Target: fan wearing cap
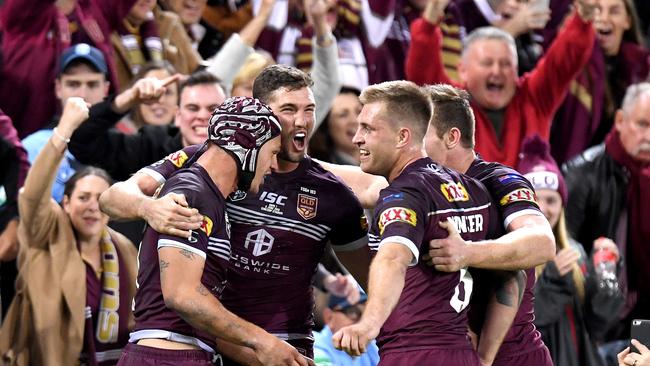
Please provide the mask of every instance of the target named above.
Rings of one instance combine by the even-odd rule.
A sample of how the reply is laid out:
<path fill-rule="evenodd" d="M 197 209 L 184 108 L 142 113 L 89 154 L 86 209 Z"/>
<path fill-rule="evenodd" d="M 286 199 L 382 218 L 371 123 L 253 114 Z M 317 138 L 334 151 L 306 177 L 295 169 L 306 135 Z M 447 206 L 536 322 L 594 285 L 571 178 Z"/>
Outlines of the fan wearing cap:
<path fill-rule="evenodd" d="M 374 366 L 378 364 L 379 360 L 378 349 L 374 340 L 369 345 L 365 353 L 358 357 L 352 357 L 343 351 L 335 349 L 332 340 L 332 335 L 343 327 L 357 323 L 360 319 L 364 309 L 367 299 L 367 295 L 362 291 L 358 303 L 350 303 L 346 298 L 333 295 L 329 296 L 327 307 L 323 309 L 323 318 L 325 325 L 320 332 L 314 332 L 314 361 L 317 366 Z"/>
<path fill-rule="evenodd" d="M 611 315 L 618 313 L 624 302 L 620 291 L 607 291 L 606 287 L 599 287 L 593 264 L 593 255 L 588 257 L 581 244 L 569 237 L 566 227 L 564 210 L 567 200 L 567 188 L 563 177 L 556 163 L 550 155 L 549 145 L 537 135 L 524 140 L 518 169 L 534 187 L 540 209 L 551 224 L 555 236 L 557 253 L 552 261 L 538 266 L 535 271 L 537 279 L 535 287 L 535 324 L 538 328 L 555 364 L 568 366 L 591 365 L 605 365 L 596 348 L 596 340 L 606 332 L 611 322 Z M 610 240 L 603 237 L 594 242 L 594 252 L 599 249 L 609 251 L 614 257 L 618 257 L 617 246 Z"/>
<path fill-rule="evenodd" d="M 212 114 L 209 127 L 210 133 L 205 145 L 206 151 L 193 163 L 170 178 L 162 189 L 161 194 L 175 193 L 184 195 L 188 203 L 203 216 L 202 225 L 187 237 L 183 238 L 162 234 L 149 227 L 145 232 L 139 255 L 138 289 L 134 303 L 136 325 L 118 365 L 150 365 L 171 362 L 177 365 L 207 365 L 212 361 L 217 337 L 251 348 L 261 363 L 271 365 L 306 364 L 292 347 L 231 313 L 223 307 L 219 299 L 226 282 L 226 272 L 230 255 L 230 227 L 225 210 L 225 198 L 238 188 L 246 188 L 255 193 L 265 174 L 277 168 L 276 156 L 280 148 L 281 125 L 268 107 L 253 98 L 231 98 Z"/>

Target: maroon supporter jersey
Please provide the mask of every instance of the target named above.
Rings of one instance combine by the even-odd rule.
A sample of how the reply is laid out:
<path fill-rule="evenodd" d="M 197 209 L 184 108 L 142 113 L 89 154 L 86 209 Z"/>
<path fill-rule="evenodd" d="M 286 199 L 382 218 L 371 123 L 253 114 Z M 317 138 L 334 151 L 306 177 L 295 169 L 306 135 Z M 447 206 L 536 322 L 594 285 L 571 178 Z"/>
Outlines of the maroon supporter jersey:
<path fill-rule="evenodd" d="M 497 237 L 506 233 L 507 226 L 517 217 L 528 214 L 543 215 L 538 207 L 534 189 L 526 178 L 513 169 L 499 163 L 489 162 L 476 158 L 465 174 L 478 180 L 485 185 L 498 209 L 501 223 L 501 231 Z M 544 346 L 541 335 L 534 325 L 534 296 L 535 274 L 534 268 L 526 270 L 527 280 L 523 299 L 512 325 L 503 342 L 497 358 L 538 349 Z"/>
<path fill-rule="evenodd" d="M 183 238 L 161 234 L 148 227 L 145 232 L 139 251 L 138 287 L 135 298 L 135 309 L 136 327 L 130 338 L 131 343 L 143 338 L 163 338 L 178 342 L 194 344 L 208 351 L 213 351 L 214 342 L 212 337 L 197 331 L 174 311 L 169 309 L 165 305 L 161 289 L 158 250 L 164 247 L 171 247 L 189 251 L 205 259 L 203 275 L 201 281 L 204 286 L 210 290 L 215 297 L 219 298 L 225 286 L 226 274 L 230 253 L 228 217 L 225 212 L 225 200 L 204 168 L 196 163 L 187 168 L 177 172 L 165 183 L 160 193 L 162 195 L 172 192 L 184 195 L 189 205 L 197 209 L 204 218 L 201 228 L 192 232 L 191 237 Z"/>
<path fill-rule="evenodd" d="M 232 312 L 283 339 L 312 339 L 313 316 L 312 311 L 314 305 L 311 282 L 328 241 L 335 251 L 353 250 L 367 245 L 366 230 L 367 226 L 362 207 L 350 189 L 337 178 L 307 156 L 294 171 L 287 173 L 274 173 L 267 177 L 257 194 L 235 194 L 228 198 L 227 210 L 232 226 L 231 246 L 232 253 L 228 274 L 228 282 L 222 297 L 222 303 Z M 161 182 L 197 152 L 198 146 L 190 146 L 142 170 Z"/>
<path fill-rule="evenodd" d="M 491 204 L 489 194 L 479 182 L 438 165 L 428 158 L 422 158 L 411 164 L 385 189 L 380 192 L 370 232 L 370 247 L 376 251 L 384 242 L 392 242 L 406 245 L 413 253 L 413 261 L 406 273 L 406 281 L 397 306 L 384 324 L 377 340 L 382 355 L 392 352 L 431 349 L 459 349 L 472 350 L 467 334 L 467 306 L 471 297 L 473 279 L 466 269 L 452 273 L 439 272 L 420 259 L 422 254 L 428 251 L 430 240 L 447 237 L 448 233 L 437 224 L 451 217 L 464 240 L 483 240 L 489 232 Z"/>

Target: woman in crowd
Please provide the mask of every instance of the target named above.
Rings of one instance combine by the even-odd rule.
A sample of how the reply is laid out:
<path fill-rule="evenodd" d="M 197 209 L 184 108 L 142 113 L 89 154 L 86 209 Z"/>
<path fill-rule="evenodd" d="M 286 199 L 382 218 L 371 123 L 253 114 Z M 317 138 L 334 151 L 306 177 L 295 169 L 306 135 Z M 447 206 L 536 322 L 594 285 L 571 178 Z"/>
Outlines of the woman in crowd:
<path fill-rule="evenodd" d="M 19 196 L 19 210 L 21 217 L 19 228 L 19 273 L 17 281 L 17 293 L 0 332 L 0 352 L 10 364 L 27 365 L 111 365 L 116 364 L 122 348 L 127 342 L 133 318 L 130 309 L 135 290 L 136 250 L 132 243 L 122 235 L 107 227 L 108 218 L 99 209 L 98 198 L 110 185 L 110 177 L 101 169 L 90 167 L 80 169 L 66 183 L 62 205 L 51 199 L 51 187 L 59 164 L 66 150 L 69 138 L 74 131 L 88 116 L 88 105 L 80 98 L 72 97 L 67 100 L 59 125 L 36 159 L 26 178 L 24 189 Z"/>
<path fill-rule="evenodd" d="M 146 125 L 167 125 L 173 122 L 178 109 L 179 95 L 179 82 L 174 82 L 166 87 L 166 91 L 161 98 L 152 103 L 146 103 L 138 104 L 131 112 L 127 119 L 123 119 L 116 127 L 126 133 L 134 133 L 140 128 Z M 146 64 L 134 78 L 133 84 L 142 78 L 153 77 L 163 80 L 176 74 L 174 67 L 166 61 L 160 62 L 150 62 Z"/>
<path fill-rule="evenodd" d="M 597 41 L 588 65 L 572 83 L 568 95 L 555 116 L 551 136 L 551 145 L 553 149 L 553 155 L 560 164 L 593 145 L 600 144 L 611 129 L 616 111 L 620 106 L 625 92 L 628 86 L 645 80 L 649 75 L 649 63 L 650 52 L 644 45 L 639 21 L 633 0 L 599 0 L 594 26 L 597 32 Z"/>
<path fill-rule="evenodd" d="M 338 164 L 359 165 L 358 147 L 352 141 L 358 125 L 357 119 L 362 107 L 358 97 L 360 92 L 355 89 L 343 87 L 333 101 L 332 106 L 322 125 L 318 129 L 315 133 L 310 144 L 310 156 L 325 161 Z"/>
<path fill-rule="evenodd" d="M 594 270 L 594 253 L 603 260 L 608 260 L 616 273 L 618 249 L 611 240 L 602 238 L 595 241 L 593 255 L 587 256 L 581 244 L 569 238 L 565 224 L 564 205 L 567 201 L 567 189 L 563 178 L 557 165 L 550 155 L 549 146 L 538 135 L 524 141 L 521 158 L 518 169 L 533 184 L 540 208 L 552 226 L 556 239 L 557 253 L 554 260 L 539 266 L 536 270 L 537 282 L 535 288 L 535 324 L 539 329 L 555 364 L 561 366 L 604 365 L 594 342 L 606 332 L 613 318 L 611 314 L 618 314 L 623 304 L 623 298 L 618 288 L 616 280 L 604 283 Z"/>

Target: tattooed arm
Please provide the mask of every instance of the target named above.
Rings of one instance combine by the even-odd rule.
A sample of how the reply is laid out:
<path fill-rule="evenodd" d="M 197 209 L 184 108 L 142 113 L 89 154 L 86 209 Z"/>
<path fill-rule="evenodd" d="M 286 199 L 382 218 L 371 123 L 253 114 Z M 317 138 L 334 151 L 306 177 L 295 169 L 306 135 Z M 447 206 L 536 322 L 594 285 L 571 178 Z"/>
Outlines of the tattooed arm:
<path fill-rule="evenodd" d="M 489 271 L 495 288 L 488 295 L 487 305 L 485 311 L 485 319 L 480 334 L 477 351 L 480 355 L 481 366 L 492 365 L 504 338 L 510 328 L 517 313 L 522 300 L 526 282 L 526 273 L 523 271 Z"/>
<path fill-rule="evenodd" d="M 218 337 L 236 344 L 251 348 L 260 362 L 265 365 L 307 365 L 305 359 L 290 345 L 267 333 L 260 328 L 240 318 L 228 311 L 212 293 L 201 282 L 205 261 L 203 257 L 191 251 L 172 246 L 159 248 L 159 260 L 161 287 L 166 306 L 175 311 L 186 321 L 196 329 L 206 332 L 216 338 Z"/>

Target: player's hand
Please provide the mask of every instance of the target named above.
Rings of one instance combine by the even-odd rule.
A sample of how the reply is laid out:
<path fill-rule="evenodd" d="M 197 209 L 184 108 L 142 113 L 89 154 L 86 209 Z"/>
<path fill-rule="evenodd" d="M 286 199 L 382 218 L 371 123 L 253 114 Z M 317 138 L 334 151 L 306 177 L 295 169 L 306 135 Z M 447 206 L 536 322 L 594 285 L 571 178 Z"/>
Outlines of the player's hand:
<path fill-rule="evenodd" d="M 576 250 L 572 248 L 565 248 L 558 252 L 554 258 L 554 262 L 561 277 L 570 272 L 572 269 L 573 264 L 577 262 L 580 257 L 580 253 Z"/>
<path fill-rule="evenodd" d="M 646 346 L 634 339 L 632 339 L 631 342 L 637 349 L 641 353 L 631 352 L 629 346 L 617 355 L 619 366 L 650 366 L 650 350 Z"/>
<path fill-rule="evenodd" d="M 90 104 L 80 97 L 71 97 L 66 100 L 60 120 L 57 128 L 57 132 L 61 137 L 68 138 L 76 129 L 81 123 L 88 119 Z"/>
<path fill-rule="evenodd" d="M 332 342 L 335 348 L 346 352 L 351 356 L 359 356 L 366 352 L 368 343 L 372 340 L 376 338 L 379 333 L 379 329 L 368 324 L 362 320 L 354 325 L 352 325 L 342 328 L 333 335 Z"/>
<path fill-rule="evenodd" d="M 314 364 L 300 354 L 296 349 L 286 342 L 281 340 L 274 336 L 269 335 L 260 343 L 261 345 L 255 352 L 256 356 L 261 364 L 267 366 L 309 366 Z"/>
<path fill-rule="evenodd" d="M 339 297 L 345 297 L 350 304 L 354 305 L 360 300 L 360 289 L 358 284 L 354 278 L 350 275 L 343 275 L 338 273 L 335 275 L 329 275 L 324 279 L 323 284 L 329 293 Z"/>
<path fill-rule="evenodd" d="M 160 233 L 187 238 L 191 235 L 190 231 L 199 229 L 203 221 L 203 217 L 195 208 L 190 208 L 183 194 L 169 193 L 164 196 L 153 200 L 148 203 L 143 215 L 145 220 L 153 229 Z"/>
<path fill-rule="evenodd" d="M 436 270 L 446 272 L 454 272 L 458 271 L 462 268 L 467 267 L 467 261 L 469 246 L 465 240 L 460 236 L 454 223 L 450 218 L 447 221 L 439 222 L 439 226 L 447 230 L 449 234 L 447 238 L 431 240 L 428 253 L 423 256 L 428 265 L 434 265 Z"/>

